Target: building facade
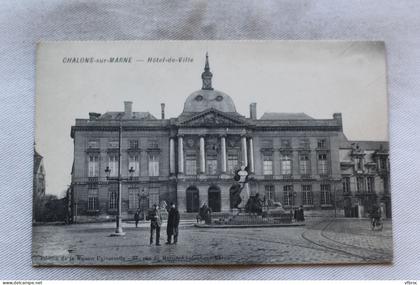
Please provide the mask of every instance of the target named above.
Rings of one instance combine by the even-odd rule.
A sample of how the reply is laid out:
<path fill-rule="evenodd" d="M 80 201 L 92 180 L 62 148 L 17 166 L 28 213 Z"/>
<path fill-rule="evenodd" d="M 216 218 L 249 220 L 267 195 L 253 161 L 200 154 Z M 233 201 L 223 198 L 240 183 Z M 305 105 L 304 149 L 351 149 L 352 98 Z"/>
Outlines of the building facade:
<path fill-rule="evenodd" d="M 41 218 L 44 205 L 44 201 L 43 200 L 45 196 L 45 170 L 43 162 L 43 158 L 34 148 L 34 154 L 33 177 L 33 221 L 39 221 Z"/>
<path fill-rule="evenodd" d="M 259 193 L 268 202 L 280 202 L 286 210 L 302 205 L 306 210 L 328 215 L 355 216 L 346 212 L 359 205 L 358 215 L 366 215 L 363 211 L 372 200 L 367 200 L 355 190 L 354 179 L 362 175 L 368 181 L 374 175 L 375 185 L 368 189 L 378 194 L 377 201 L 388 191 L 383 189 L 389 185 L 387 177 L 377 163 L 388 160 L 388 143 L 382 142 L 382 149 L 375 150 L 376 142 L 372 142 L 362 157 L 363 173 L 355 168 L 359 157 L 343 133 L 342 117 L 340 113 L 334 113 L 330 119 L 315 119 L 303 113 L 265 113 L 258 119 L 256 103 L 250 104 L 250 114 L 246 117 L 236 111 L 235 104 L 230 96 L 213 88 L 209 63 L 207 55 L 200 89 L 190 94 L 185 101 L 182 113 L 176 118 L 165 119 L 165 105 L 161 104 L 162 112 L 160 120 L 147 112 L 133 112 L 131 102 L 125 102 L 124 112 L 89 113 L 89 119 L 77 119 L 70 132 L 74 142 L 74 162 L 72 174 L 73 208 L 79 218 L 96 218 L 116 214 L 118 198 L 118 183 L 106 176 L 117 177 L 119 165 L 122 179 L 121 193 L 123 217 L 131 217 L 137 208 L 145 209 L 164 200 L 168 202 L 175 201 L 181 213 L 195 213 L 205 201 L 214 212 L 228 212 L 232 208 L 231 197 L 235 184 L 233 179 L 234 173 L 241 165 L 249 166 L 251 194 Z M 345 182 L 350 176 L 350 186 L 344 189 Z"/>

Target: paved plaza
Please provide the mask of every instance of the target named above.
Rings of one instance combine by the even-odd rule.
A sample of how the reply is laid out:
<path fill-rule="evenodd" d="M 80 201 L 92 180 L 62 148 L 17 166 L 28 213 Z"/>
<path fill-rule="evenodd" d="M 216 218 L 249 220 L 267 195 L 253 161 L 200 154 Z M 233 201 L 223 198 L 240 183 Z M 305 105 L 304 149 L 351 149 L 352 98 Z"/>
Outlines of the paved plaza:
<path fill-rule="evenodd" d="M 102 265 L 173 264 L 288 264 L 327 263 L 379 263 L 392 261 L 392 245 L 391 222 L 385 221 L 383 231 L 372 231 L 368 219 L 309 219 L 304 227 L 250 228 L 220 229 L 194 227 L 194 221 L 181 221 L 179 229 L 179 240 L 177 245 L 166 245 L 166 230 L 164 222 L 161 232 L 161 246 L 149 245 L 149 222 L 142 222 L 137 229 L 133 223 L 124 223 L 125 237 L 111 237 L 115 223 L 102 223 L 52 226 L 54 225 L 34 226 L 33 231 L 33 265 Z"/>

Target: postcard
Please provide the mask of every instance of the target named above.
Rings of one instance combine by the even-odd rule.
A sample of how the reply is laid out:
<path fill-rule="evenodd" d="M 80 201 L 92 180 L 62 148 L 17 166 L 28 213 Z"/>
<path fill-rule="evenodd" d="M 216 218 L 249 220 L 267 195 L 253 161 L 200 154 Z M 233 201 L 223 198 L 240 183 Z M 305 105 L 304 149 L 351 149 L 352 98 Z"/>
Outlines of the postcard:
<path fill-rule="evenodd" d="M 393 258 L 386 69 L 386 50 L 383 42 L 348 41 L 111 41 L 107 42 L 43 42 L 38 44 L 36 68 L 36 134 L 34 150 L 33 220 L 32 261 L 34 266 L 181 265 L 337 264 L 390 263 Z"/>

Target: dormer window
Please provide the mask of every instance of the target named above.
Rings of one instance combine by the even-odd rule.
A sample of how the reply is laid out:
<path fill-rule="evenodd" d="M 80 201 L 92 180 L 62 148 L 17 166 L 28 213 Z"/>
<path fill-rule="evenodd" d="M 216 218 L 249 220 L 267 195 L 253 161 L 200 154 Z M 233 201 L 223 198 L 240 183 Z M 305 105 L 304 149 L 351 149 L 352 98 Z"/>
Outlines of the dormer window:
<path fill-rule="evenodd" d="M 201 95 L 197 95 L 195 98 L 196 101 L 202 101 L 203 100 L 203 96 Z"/>
<path fill-rule="evenodd" d="M 216 101 L 220 101 L 219 102 L 223 100 L 223 96 L 220 96 L 220 95 L 216 97 Z"/>

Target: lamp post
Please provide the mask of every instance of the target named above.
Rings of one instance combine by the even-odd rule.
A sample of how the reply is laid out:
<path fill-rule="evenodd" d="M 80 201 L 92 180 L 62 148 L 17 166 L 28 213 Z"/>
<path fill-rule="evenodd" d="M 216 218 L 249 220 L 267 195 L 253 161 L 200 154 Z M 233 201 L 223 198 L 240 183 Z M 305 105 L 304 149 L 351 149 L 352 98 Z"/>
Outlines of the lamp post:
<path fill-rule="evenodd" d="M 121 206 L 122 203 L 121 196 L 122 181 L 127 181 L 131 180 L 134 172 L 135 171 L 133 167 L 130 167 L 129 171 L 130 175 L 131 176 L 127 179 L 123 179 L 121 175 L 121 163 L 122 157 L 121 153 L 122 137 L 122 121 L 120 120 L 119 129 L 119 133 L 118 156 L 118 173 L 117 177 L 110 177 L 111 170 L 108 165 L 105 170 L 106 175 L 106 179 L 109 181 L 117 181 L 118 183 L 117 194 L 117 198 L 118 202 L 117 205 L 116 228 L 115 232 L 110 236 L 124 236 L 125 234 L 123 231 L 122 227 Z"/>
<path fill-rule="evenodd" d="M 337 208 L 336 193 L 336 183 L 333 184 L 334 190 L 334 218 L 337 218 Z"/>

